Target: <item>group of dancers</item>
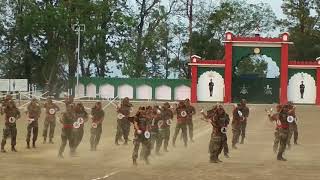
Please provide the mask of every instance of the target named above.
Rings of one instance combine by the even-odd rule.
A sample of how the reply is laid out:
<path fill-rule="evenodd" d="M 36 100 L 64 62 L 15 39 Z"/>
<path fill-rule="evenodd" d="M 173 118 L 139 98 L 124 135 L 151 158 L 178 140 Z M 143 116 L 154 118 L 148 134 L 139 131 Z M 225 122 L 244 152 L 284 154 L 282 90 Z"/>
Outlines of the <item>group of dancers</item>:
<path fill-rule="evenodd" d="M 172 146 L 176 147 L 176 140 L 181 129 L 181 138 L 185 147 L 187 147 L 189 141 L 193 142 L 193 117 L 196 113 L 195 107 L 191 105 L 190 100 L 186 99 L 171 106 L 168 102 L 163 103 L 162 106 L 157 105 L 151 106 L 140 106 L 134 114 L 132 110 L 133 106 L 130 102 L 129 98 L 124 98 L 121 103 L 117 107 L 117 131 L 115 137 L 115 145 L 119 145 L 119 141 L 124 140 L 124 145 L 128 144 L 131 125 L 134 129 L 133 150 L 132 156 L 133 164 L 137 165 L 138 156 L 148 164 L 151 151 L 160 156 L 162 152 L 168 152 L 168 148 L 170 139 L 170 128 L 173 124 L 173 118 L 176 116 L 175 128 L 172 140 Z M 56 125 L 56 119 L 62 124 L 61 139 L 61 143 L 58 154 L 61 159 L 66 145 L 69 141 L 70 154 L 75 156 L 77 147 L 81 143 L 84 133 L 84 124 L 91 120 L 91 125 L 90 150 L 95 151 L 99 143 L 102 131 L 102 125 L 105 115 L 101 102 L 96 102 L 89 115 L 82 103 L 75 103 L 72 97 L 67 97 L 64 101 L 67 109 L 62 114 L 60 118 L 56 118 L 56 114 L 60 109 L 53 101 L 50 96 L 44 105 L 40 105 L 37 99 L 32 99 L 28 105 L 26 110 L 28 125 L 26 143 L 28 149 L 35 148 L 38 134 L 38 122 L 41 112 L 41 108 L 45 109 L 45 115 L 43 134 L 43 143 L 47 143 L 48 131 L 49 129 L 49 143 L 53 144 L 54 132 Z M 283 155 L 285 149 L 291 147 L 290 140 L 294 134 L 294 143 L 297 144 L 298 136 L 297 119 L 294 105 L 290 102 L 282 105 L 277 105 L 275 113 L 272 109 L 266 111 L 270 120 L 276 124 L 273 150 L 277 153 L 277 160 L 286 161 Z M 229 150 L 227 140 L 227 130 L 231 119 L 222 104 L 215 104 L 212 108 L 207 111 L 201 110 L 201 119 L 212 125 L 212 131 L 209 144 L 210 162 L 215 163 L 223 162 L 218 158 L 223 149 L 225 158 L 229 158 Z M 1 152 L 6 152 L 5 147 L 7 138 L 11 137 L 11 151 L 16 152 L 16 139 L 17 133 L 16 122 L 21 116 L 20 112 L 11 96 L 7 95 L 2 102 L 1 114 L 4 114 L 5 124 L 3 131 L 3 138 L 1 142 Z M 244 99 L 233 108 L 231 125 L 232 133 L 232 148 L 237 150 L 237 143 L 243 144 L 245 139 L 247 122 L 250 111 Z M 140 146 L 142 146 L 140 153 L 139 152 Z"/>

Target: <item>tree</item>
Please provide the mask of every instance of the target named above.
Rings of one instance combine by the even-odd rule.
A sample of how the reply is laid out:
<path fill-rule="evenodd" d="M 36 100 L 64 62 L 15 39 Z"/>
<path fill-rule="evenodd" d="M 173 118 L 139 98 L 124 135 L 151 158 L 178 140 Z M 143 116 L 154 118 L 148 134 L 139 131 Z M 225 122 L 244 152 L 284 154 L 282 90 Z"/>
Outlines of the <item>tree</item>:
<path fill-rule="evenodd" d="M 300 60 L 309 59 L 314 59 L 319 56 L 320 52 L 320 17 L 320 2 L 316 0 L 284 0 L 282 5 L 283 13 L 288 17 L 285 19 L 281 19 L 278 23 L 283 27 L 282 29 L 290 31 L 291 39 L 294 43 L 294 46 L 290 47 L 290 51 L 291 57 L 289 58 L 296 59 L 302 59 Z"/>

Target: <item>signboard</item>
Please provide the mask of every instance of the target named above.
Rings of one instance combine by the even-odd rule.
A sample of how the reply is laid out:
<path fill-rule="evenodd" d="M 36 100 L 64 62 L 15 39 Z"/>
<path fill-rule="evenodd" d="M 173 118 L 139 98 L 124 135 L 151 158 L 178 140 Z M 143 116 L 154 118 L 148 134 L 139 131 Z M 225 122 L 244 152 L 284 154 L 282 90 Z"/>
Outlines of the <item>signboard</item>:
<path fill-rule="evenodd" d="M 0 79 L 0 91 L 9 91 L 9 79 Z"/>
<path fill-rule="evenodd" d="M 10 79 L 10 91 L 28 91 L 28 80 L 26 79 Z"/>

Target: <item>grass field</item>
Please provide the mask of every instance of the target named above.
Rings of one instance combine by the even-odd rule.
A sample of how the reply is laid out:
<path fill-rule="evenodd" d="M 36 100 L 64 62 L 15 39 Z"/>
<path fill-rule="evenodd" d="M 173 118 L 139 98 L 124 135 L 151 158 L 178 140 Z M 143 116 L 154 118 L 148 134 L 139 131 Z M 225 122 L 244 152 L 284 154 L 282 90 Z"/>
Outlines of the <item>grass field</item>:
<path fill-rule="evenodd" d="M 5 154 L 0 154 L 0 180 L 90 180 L 95 179 L 126 180 L 184 180 L 188 179 L 210 180 L 214 179 L 225 180 L 314 180 L 320 179 L 320 142 L 318 134 L 320 125 L 319 116 L 319 108 L 314 106 L 297 106 L 297 112 L 299 119 L 299 145 L 295 146 L 284 155 L 289 162 L 278 162 L 272 149 L 274 125 L 267 120 L 264 109 L 272 105 L 249 105 L 251 112 L 247 128 L 247 138 L 244 145 L 239 145 L 237 150 L 231 150 L 230 154 L 231 158 L 227 159 L 221 156 L 223 163 L 215 164 L 209 164 L 208 145 L 212 126 L 200 120 L 199 113 L 194 119 L 194 126 L 195 142 L 190 144 L 188 148 L 184 148 L 182 143 L 178 140 L 176 148 L 169 147 L 169 153 L 165 153 L 161 156 L 150 156 L 151 165 L 147 166 L 141 161 L 137 167 L 132 166 L 131 154 L 133 147 L 132 142 L 127 146 L 114 146 L 114 137 L 116 130 L 116 114 L 113 106 L 109 106 L 106 110 L 106 115 L 103 127 L 103 132 L 100 143 L 96 152 L 89 151 L 90 126 L 86 125 L 84 138 L 79 147 L 77 157 L 70 157 L 68 145 L 65 149 L 64 159 L 57 159 L 58 149 L 61 141 L 60 136 L 61 125 L 57 123 L 54 144 L 42 144 L 42 135 L 44 114 L 42 114 L 40 124 L 39 137 L 36 149 L 27 150 L 25 141 L 27 124 L 25 113 L 18 123 L 17 153 L 9 152 Z M 209 108 L 211 104 L 196 104 L 198 112 L 202 108 Z M 228 105 L 226 109 L 229 114 L 231 113 L 232 105 Z M 231 141 L 231 130 L 228 134 L 229 148 Z M 10 139 L 5 149 L 10 150 Z M 171 135 L 173 135 L 174 125 L 172 125 Z M 134 103 L 135 108 L 142 104 Z M 87 107 L 92 106 L 86 102 Z M 0 127 L 4 125 L 3 120 Z"/>

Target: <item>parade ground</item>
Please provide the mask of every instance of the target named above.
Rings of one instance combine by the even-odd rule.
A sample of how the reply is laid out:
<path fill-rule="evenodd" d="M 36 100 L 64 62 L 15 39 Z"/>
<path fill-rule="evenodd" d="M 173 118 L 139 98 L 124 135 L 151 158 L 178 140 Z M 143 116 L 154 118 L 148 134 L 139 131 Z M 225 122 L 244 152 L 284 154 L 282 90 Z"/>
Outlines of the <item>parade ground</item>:
<path fill-rule="evenodd" d="M 42 144 L 42 135 L 44 114 L 43 109 L 39 125 L 39 135 L 36 149 L 27 150 L 25 140 L 27 127 L 26 114 L 22 112 L 22 117 L 17 124 L 18 131 L 17 144 L 18 153 L 10 152 L 10 139 L 8 139 L 6 147 L 7 153 L 0 153 L 0 180 L 92 180 L 96 179 L 121 180 L 244 180 L 320 180 L 320 150 L 319 129 L 320 125 L 319 116 L 319 107 L 308 105 L 298 105 L 296 111 L 298 116 L 299 140 L 299 145 L 292 145 L 291 150 L 286 151 L 284 157 L 288 159 L 288 162 L 277 161 L 272 149 L 275 125 L 267 119 L 265 108 L 275 107 L 271 105 L 248 105 L 250 112 L 247 129 L 247 137 L 244 145 L 239 145 L 237 150 L 231 149 L 231 141 L 232 133 L 230 128 L 228 132 L 228 142 L 230 150 L 230 158 L 226 159 L 222 153 L 219 157 L 224 163 L 214 164 L 209 163 L 208 145 L 212 128 L 210 124 L 200 120 L 201 116 L 200 112 L 201 108 L 208 109 L 214 104 L 195 104 L 197 111 L 194 121 L 194 143 L 189 142 L 189 146 L 185 149 L 182 142 L 178 139 L 176 149 L 171 146 L 175 123 L 171 126 L 171 136 L 169 148 L 170 152 L 157 156 L 153 153 L 150 158 L 150 165 L 145 165 L 144 161 L 138 161 L 138 167 L 133 166 L 131 157 L 133 148 L 132 140 L 127 147 L 123 145 L 117 146 L 113 143 L 116 130 L 116 111 L 113 105 L 105 109 L 106 115 L 103 124 L 103 132 L 97 152 L 90 151 L 89 139 L 90 135 L 90 123 L 86 123 L 84 138 L 78 149 L 77 157 L 70 157 L 68 144 L 64 153 L 64 159 L 58 159 L 58 149 L 61 142 L 60 134 L 62 125 L 57 122 L 54 144 Z M 230 116 L 233 105 L 226 105 L 226 109 Z M 134 111 L 141 105 L 147 105 L 140 103 L 134 103 Z M 0 127 L 2 129 L 4 125 L 3 121 L 4 117 L 2 115 Z M 130 139 L 134 139 L 132 125 Z M 90 107 L 94 104 L 83 103 L 86 107 Z M 59 104 L 63 112 L 65 108 L 63 104 Z"/>

